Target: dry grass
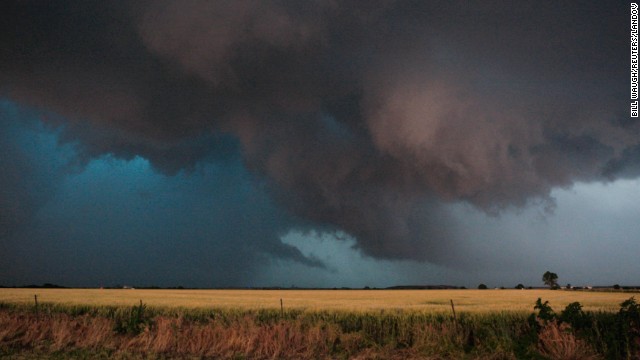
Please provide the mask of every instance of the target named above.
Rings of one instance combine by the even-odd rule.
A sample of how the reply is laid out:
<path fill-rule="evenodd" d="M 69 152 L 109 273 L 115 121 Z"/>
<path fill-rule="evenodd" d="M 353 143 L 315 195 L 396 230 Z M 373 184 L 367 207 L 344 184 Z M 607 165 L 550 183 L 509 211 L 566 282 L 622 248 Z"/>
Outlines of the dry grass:
<path fill-rule="evenodd" d="M 32 314 L 21 313 L 13 314 L 2 311 L 0 317 L 0 344 L 11 347 L 31 347 L 45 344 L 54 351 L 76 347 L 80 348 L 103 347 L 113 347 L 114 342 L 113 333 L 113 321 L 103 318 L 85 316 L 79 317 L 71 317 L 65 314 L 59 314 L 39 320 Z"/>
<path fill-rule="evenodd" d="M 462 345 L 466 337 L 451 324 L 415 324 L 410 331 L 412 340 L 401 347 L 376 344 L 363 332 L 344 332 L 336 324 L 326 323 L 311 324 L 300 320 L 283 320 L 268 324 L 260 323 L 250 316 L 237 319 L 231 323 L 221 323 L 214 320 L 204 323 L 191 321 L 181 318 L 155 317 L 153 326 L 145 328 L 141 334 L 118 334 L 113 331 L 114 320 L 86 315 L 74 317 L 64 314 L 41 315 L 39 319 L 32 313 L 5 311 L 0 312 L 0 346 L 6 348 L 34 350 L 46 353 L 83 349 L 91 351 L 110 351 L 115 356 L 126 354 L 187 358 L 191 357 L 204 358 L 293 359 L 324 359 L 334 358 L 367 359 L 422 359 L 463 356 Z M 488 349 L 487 354 L 492 353 L 494 349 Z"/>
<path fill-rule="evenodd" d="M 358 359 L 458 359 L 516 359 L 542 355 L 550 359 L 598 359 L 600 354 L 615 358 L 626 354 L 634 359 L 638 349 L 616 340 L 624 338 L 617 331 L 619 314 L 600 312 L 592 325 L 605 325 L 586 332 L 578 331 L 579 339 L 566 323 L 559 324 L 554 321 L 537 325 L 527 320 L 528 316 L 519 312 L 460 312 L 455 322 L 452 316 L 424 311 L 377 310 L 368 312 L 291 310 L 281 314 L 279 310 L 200 309 L 170 308 L 160 311 L 150 309 L 137 313 L 143 306 L 117 308 L 101 306 L 97 308 L 74 305 L 42 305 L 37 313 L 33 305 L 5 305 L 0 308 L 0 358 L 7 354 L 21 358 L 32 353 L 44 355 L 60 354 L 74 358 L 190 358 L 305 359 L 341 358 Z M 123 326 L 136 318 L 141 327 Z M 618 334 L 602 338 L 600 334 Z"/>
<path fill-rule="evenodd" d="M 156 319 L 156 325 L 152 330 L 147 329 L 142 333 L 126 342 L 121 349 L 135 351 L 148 351 L 154 353 L 158 353 L 230 358 L 240 355 L 256 358 L 317 358 L 324 354 L 330 353 L 330 339 L 335 338 L 338 334 L 333 328 L 329 327 L 322 328 L 318 326 L 311 328 L 304 328 L 297 322 L 282 322 L 275 324 L 263 326 L 257 325 L 253 319 L 248 317 L 228 326 L 216 323 L 208 324 L 197 324 L 181 319 L 172 319 L 161 317 Z"/>
<path fill-rule="evenodd" d="M 504 359 L 519 358 L 532 352 L 542 354 L 551 359 L 595 359 L 594 350 L 563 326 L 551 322 L 538 333 L 526 320 L 537 298 L 545 298 L 556 310 L 578 300 L 587 310 L 598 311 L 602 319 L 615 317 L 621 303 L 630 294 L 539 290 L 345 290 L 110 290 L 88 289 L 0 289 L 0 347 L 0 358 L 4 351 L 21 356 L 32 351 L 46 355 L 59 351 L 65 353 L 86 352 L 76 357 L 128 358 L 132 353 L 134 358 L 158 357 L 183 358 L 316 359 L 333 358 L 374 359 L 427 359 L 460 358 Z M 144 314 L 143 331 L 121 331 L 122 319 L 130 318 L 132 306 L 141 300 L 150 307 Z M 453 322 L 449 299 L 455 302 L 458 322 Z M 40 305 L 37 315 L 32 295 L 37 294 Z M 280 298 L 285 302 L 285 313 L 280 313 Z"/>
<path fill-rule="evenodd" d="M 585 311 L 618 311 L 620 303 L 630 297 L 629 293 L 535 290 L 328 290 L 154 290 L 96 289 L 0 289 L 0 302 L 15 303 L 33 303 L 33 295 L 37 293 L 39 301 L 53 303 L 98 306 L 102 305 L 117 306 L 129 306 L 136 303 L 141 299 L 151 307 L 218 308 L 261 309 L 278 309 L 282 298 L 286 309 L 365 311 L 389 309 L 415 310 L 433 312 L 450 312 L 450 300 L 454 300 L 456 311 L 467 312 L 494 312 L 509 311 L 530 312 L 537 298 L 547 299 L 554 308 L 563 308 L 571 302 L 579 301 L 583 306 Z"/>
<path fill-rule="evenodd" d="M 553 321 L 546 324 L 539 333 L 539 350 L 541 354 L 553 360 L 593 360 L 600 359 L 603 357 L 598 355 L 592 347 L 583 340 L 576 338 L 568 324 Z"/>

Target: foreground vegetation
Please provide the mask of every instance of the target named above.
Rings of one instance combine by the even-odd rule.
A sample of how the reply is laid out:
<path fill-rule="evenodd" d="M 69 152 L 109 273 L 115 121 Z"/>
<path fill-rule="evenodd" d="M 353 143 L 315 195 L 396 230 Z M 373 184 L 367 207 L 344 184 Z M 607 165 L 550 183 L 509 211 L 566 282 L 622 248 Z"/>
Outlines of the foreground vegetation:
<path fill-rule="evenodd" d="M 540 299 L 530 304 L 529 311 L 476 312 L 460 311 L 456 314 L 430 311 L 383 309 L 363 311 L 261 308 L 149 307 L 141 302 L 134 306 L 80 305 L 53 303 L 0 303 L 0 355 L 9 357 L 136 358 L 183 358 L 198 357 L 243 359 L 284 358 L 307 359 L 340 358 L 403 359 L 407 358 L 582 359 L 592 358 L 631 359 L 640 357 L 640 307 L 633 298 L 618 304 L 618 311 L 584 311 L 580 302 L 569 303 L 562 311 L 554 312 L 550 303 Z"/>

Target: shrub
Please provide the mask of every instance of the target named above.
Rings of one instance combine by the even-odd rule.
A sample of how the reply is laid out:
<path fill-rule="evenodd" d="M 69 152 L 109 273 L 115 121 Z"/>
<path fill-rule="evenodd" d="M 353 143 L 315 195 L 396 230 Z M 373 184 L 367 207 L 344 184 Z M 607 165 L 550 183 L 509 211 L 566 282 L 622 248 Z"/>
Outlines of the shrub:
<path fill-rule="evenodd" d="M 142 332 L 145 327 L 150 327 L 152 323 L 150 315 L 145 311 L 147 307 L 141 300 L 139 306 L 133 306 L 128 313 L 116 319 L 116 323 L 114 329 L 117 333 L 124 334 L 132 334 L 136 335 Z"/>
<path fill-rule="evenodd" d="M 590 326 L 593 321 L 592 318 L 582 311 L 582 305 L 578 302 L 574 302 L 569 304 L 562 312 L 559 318 L 561 321 L 570 324 L 573 329 L 578 330 L 584 329 Z"/>
<path fill-rule="evenodd" d="M 487 289 L 488 287 L 483 283 L 482 283 L 478 285 L 478 289 Z"/>
<path fill-rule="evenodd" d="M 530 325 L 537 331 L 539 340 L 538 347 L 542 354 L 551 358 L 569 358 L 574 359 L 589 358 L 594 350 L 612 359 L 636 359 L 640 353 L 640 306 L 633 297 L 621 303 L 621 308 L 617 314 L 595 313 L 586 313 L 582 311 L 582 306 L 579 302 L 570 303 L 558 316 L 546 300 L 544 304 L 540 298 L 535 303 L 534 310 L 538 310 L 538 314 L 532 313 L 529 318 Z M 582 346 L 587 351 L 578 354 L 577 349 Z"/>
<path fill-rule="evenodd" d="M 632 297 L 621 304 L 621 308 L 618 313 L 618 320 L 620 335 L 625 342 L 625 346 L 627 354 L 636 353 L 640 348 L 640 305 L 635 301 L 634 297 Z"/>
<path fill-rule="evenodd" d="M 549 321 L 553 320 L 557 317 L 556 316 L 553 310 L 549 304 L 549 301 L 542 302 L 541 298 L 538 298 L 535 304 L 534 309 L 539 311 L 537 317 L 539 319 L 543 321 Z"/>

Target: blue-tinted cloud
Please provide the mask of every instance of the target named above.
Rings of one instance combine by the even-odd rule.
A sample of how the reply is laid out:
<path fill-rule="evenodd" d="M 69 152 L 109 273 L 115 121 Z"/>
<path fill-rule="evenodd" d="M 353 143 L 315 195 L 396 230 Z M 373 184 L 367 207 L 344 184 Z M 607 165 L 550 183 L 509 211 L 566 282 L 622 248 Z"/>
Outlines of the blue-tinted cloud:
<path fill-rule="evenodd" d="M 279 236 L 303 223 L 275 206 L 252 176 L 244 169 L 238 157 L 219 162 L 205 163 L 189 172 L 168 176 L 154 170 L 146 159 L 138 157 L 128 160 L 105 156 L 90 161 L 82 168 L 73 165 L 75 152 L 72 145 L 58 146 L 58 133 L 44 130 L 35 113 L 26 113 L 5 100 L 2 117 L 7 137 L 2 143 L 9 151 L 3 152 L 2 195 L 3 222 L 1 283 L 16 284 L 53 281 L 66 284 L 87 286 L 123 284 L 174 286 L 232 286 L 255 285 L 252 280 L 261 267 L 277 258 L 284 258 L 312 267 L 324 267 L 320 261 L 302 255 L 296 248 L 281 242 Z"/>

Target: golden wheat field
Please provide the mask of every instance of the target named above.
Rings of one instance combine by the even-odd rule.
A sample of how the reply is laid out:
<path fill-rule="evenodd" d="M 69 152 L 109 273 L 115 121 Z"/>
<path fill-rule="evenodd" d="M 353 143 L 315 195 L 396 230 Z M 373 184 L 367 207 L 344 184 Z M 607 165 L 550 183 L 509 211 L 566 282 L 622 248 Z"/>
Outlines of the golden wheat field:
<path fill-rule="evenodd" d="M 437 312 L 451 311 L 450 300 L 454 302 L 456 311 L 472 312 L 532 311 L 535 301 L 539 298 L 550 303 L 553 308 L 563 308 L 569 303 L 578 301 L 584 306 L 584 310 L 609 311 L 617 311 L 621 302 L 629 298 L 634 294 L 614 292 L 596 292 L 534 289 L 535 290 L 473 290 L 469 289 L 463 290 L 172 290 L 124 289 L 24 289 L 2 288 L 0 292 L 0 302 L 17 303 L 33 303 L 36 294 L 40 303 L 54 303 L 80 305 L 135 305 L 141 300 L 146 304 L 153 307 L 212 308 L 265 309 L 280 308 L 280 298 L 285 309 L 362 311 L 391 310 L 398 309 Z"/>

